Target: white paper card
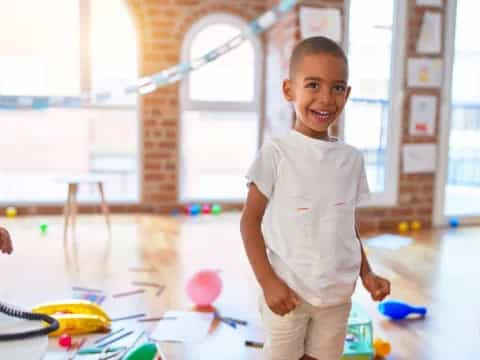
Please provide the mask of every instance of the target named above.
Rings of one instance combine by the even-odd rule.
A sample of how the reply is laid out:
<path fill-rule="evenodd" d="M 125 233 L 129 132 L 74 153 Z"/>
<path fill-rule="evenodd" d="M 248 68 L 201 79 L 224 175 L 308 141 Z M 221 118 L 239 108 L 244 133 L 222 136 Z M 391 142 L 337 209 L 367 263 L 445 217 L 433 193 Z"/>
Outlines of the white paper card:
<path fill-rule="evenodd" d="M 436 167 L 436 144 L 407 144 L 403 146 L 403 173 L 427 173 L 434 172 Z"/>
<path fill-rule="evenodd" d="M 397 250 L 402 247 L 410 245 L 412 242 L 412 238 L 397 235 L 389 234 L 385 234 L 377 236 L 365 240 L 365 244 L 369 247 L 379 248 L 383 248 L 391 250 Z"/>
<path fill-rule="evenodd" d="M 336 42 L 340 43 L 342 39 L 341 24 L 341 17 L 340 10 L 335 8 L 326 8 L 304 7 L 300 7 L 300 19 L 301 37 L 304 38 L 315 36 L 324 36 L 329 38 Z"/>
<path fill-rule="evenodd" d="M 419 38 L 417 44 L 417 52 L 423 54 L 436 54 L 440 53 L 441 49 L 442 33 L 442 15 L 437 12 L 430 12 L 428 11 L 424 13 Z"/>
<path fill-rule="evenodd" d="M 443 4 L 443 0 L 416 0 L 416 5 L 419 6 L 424 6 L 441 7 Z"/>
<path fill-rule="evenodd" d="M 410 135 L 419 136 L 417 135 L 430 136 L 434 135 L 435 129 L 435 122 L 436 114 L 437 100 L 435 96 L 425 95 L 414 95 L 411 97 L 410 110 Z"/>
<path fill-rule="evenodd" d="M 198 342 L 204 339 L 207 334 L 214 317 L 213 313 L 208 313 L 181 311 L 169 311 L 164 314 L 164 317 L 171 317 L 176 319 L 164 320 L 160 321 L 150 337 L 155 340 L 159 341 L 182 342 Z"/>
<path fill-rule="evenodd" d="M 408 61 L 408 86 L 412 87 L 429 88 L 440 87 L 442 82 L 442 59 L 416 58 L 410 58 Z"/>

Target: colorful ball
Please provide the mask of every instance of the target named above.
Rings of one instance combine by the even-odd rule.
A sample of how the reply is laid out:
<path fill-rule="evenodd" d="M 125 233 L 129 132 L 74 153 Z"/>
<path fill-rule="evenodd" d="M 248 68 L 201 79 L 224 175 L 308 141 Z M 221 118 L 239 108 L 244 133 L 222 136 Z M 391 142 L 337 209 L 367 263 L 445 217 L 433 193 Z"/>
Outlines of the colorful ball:
<path fill-rule="evenodd" d="M 196 305 L 202 307 L 210 306 L 217 298 L 220 294 L 222 289 L 222 282 L 220 277 L 216 271 L 210 270 L 202 270 L 194 275 L 187 283 L 186 288 L 186 292 L 188 296 L 192 301 Z"/>
<path fill-rule="evenodd" d="M 214 204 L 211 208 L 211 212 L 213 215 L 217 215 L 221 213 L 222 209 L 221 205 L 217 204 Z"/>
<path fill-rule="evenodd" d="M 398 231 L 402 233 L 405 232 L 409 231 L 409 226 L 408 222 L 404 221 L 403 221 L 398 224 Z"/>
<path fill-rule="evenodd" d="M 43 223 L 39 225 L 40 229 L 40 231 L 44 236 L 47 233 L 48 229 L 48 225 L 44 223 Z"/>
<path fill-rule="evenodd" d="M 201 206 L 197 204 L 194 204 L 190 206 L 190 215 L 196 216 L 196 215 L 200 214 L 201 210 Z"/>
<path fill-rule="evenodd" d="M 5 213 L 8 218 L 12 218 L 16 216 L 17 214 L 17 209 L 14 207 L 7 207 L 5 211 Z"/>
<path fill-rule="evenodd" d="M 205 214 L 210 214 L 212 211 L 212 209 L 210 205 L 206 204 L 204 205 L 203 205 L 202 209 L 202 213 Z"/>
<path fill-rule="evenodd" d="M 450 226 L 450 227 L 455 228 L 457 228 L 460 224 L 459 219 L 454 217 L 452 218 L 451 218 L 449 222 Z"/>
<path fill-rule="evenodd" d="M 72 344 L 72 338 L 70 335 L 66 334 L 62 334 L 59 338 L 58 340 L 58 344 L 62 347 L 67 348 L 71 346 Z"/>
<path fill-rule="evenodd" d="M 411 222 L 410 227 L 413 231 L 417 231 L 421 229 L 422 225 L 420 221 L 414 220 L 416 221 Z"/>
<path fill-rule="evenodd" d="M 376 356 L 385 357 L 389 355 L 391 351 L 391 346 L 389 342 L 384 340 L 380 338 L 375 338 L 373 344 L 373 346 L 375 350 L 375 354 Z"/>

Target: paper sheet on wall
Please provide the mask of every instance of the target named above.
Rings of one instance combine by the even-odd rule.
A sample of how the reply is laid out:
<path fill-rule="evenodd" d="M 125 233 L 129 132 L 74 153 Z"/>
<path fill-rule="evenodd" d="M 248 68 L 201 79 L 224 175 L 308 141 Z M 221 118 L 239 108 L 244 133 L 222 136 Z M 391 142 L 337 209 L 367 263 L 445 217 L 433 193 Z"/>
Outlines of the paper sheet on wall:
<path fill-rule="evenodd" d="M 443 4 L 443 0 L 416 0 L 416 5 L 419 6 L 424 6 L 441 7 Z"/>
<path fill-rule="evenodd" d="M 423 18 L 420 33 L 417 44 L 417 52 L 423 54 L 436 54 L 440 53 L 441 49 L 442 31 L 442 16 L 439 12 L 434 12 L 426 11 L 423 16 Z"/>
<path fill-rule="evenodd" d="M 414 95 L 411 97 L 410 110 L 410 135 L 418 136 L 419 135 L 430 136 L 434 135 L 435 129 L 435 124 L 437 100 L 435 96 L 427 95 Z"/>
<path fill-rule="evenodd" d="M 403 173 L 430 173 L 435 171 L 436 165 L 436 144 L 407 144 L 403 146 Z"/>
<path fill-rule="evenodd" d="M 300 25 L 302 38 L 305 38 L 315 36 L 325 36 L 339 43 L 342 41 L 341 18 L 340 10 L 335 8 L 326 8 L 300 7 Z"/>
<path fill-rule="evenodd" d="M 169 320 L 164 320 L 160 321 L 150 337 L 155 340 L 159 341 L 176 342 L 200 342 L 207 334 L 214 317 L 213 313 L 207 313 L 184 311 L 168 311 L 164 315 L 164 317 L 173 319 Z"/>
<path fill-rule="evenodd" d="M 440 87 L 442 82 L 442 69 L 443 63 L 441 59 L 417 58 L 409 58 L 408 61 L 408 87 L 414 87 L 427 88 Z"/>

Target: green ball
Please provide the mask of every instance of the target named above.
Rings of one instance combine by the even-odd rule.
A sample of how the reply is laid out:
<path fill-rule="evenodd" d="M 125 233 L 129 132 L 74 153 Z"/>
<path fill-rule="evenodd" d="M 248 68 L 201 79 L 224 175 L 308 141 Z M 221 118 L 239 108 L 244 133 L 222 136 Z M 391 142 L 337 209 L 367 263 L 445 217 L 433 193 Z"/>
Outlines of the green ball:
<path fill-rule="evenodd" d="M 43 222 L 40 226 L 40 230 L 42 234 L 46 234 L 48 229 L 48 225 L 44 223 Z"/>
<path fill-rule="evenodd" d="M 211 212 L 213 215 L 217 215 L 221 213 L 222 209 L 222 207 L 220 205 L 216 204 L 211 207 Z"/>

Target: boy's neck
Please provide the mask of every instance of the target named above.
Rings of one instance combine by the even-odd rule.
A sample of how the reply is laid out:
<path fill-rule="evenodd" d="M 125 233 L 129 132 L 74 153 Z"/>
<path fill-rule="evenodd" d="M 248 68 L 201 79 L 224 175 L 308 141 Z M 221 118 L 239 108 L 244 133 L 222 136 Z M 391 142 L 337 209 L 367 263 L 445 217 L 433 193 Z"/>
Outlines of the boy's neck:
<path fill-rule="evenodd" d="M 316 139 L 326 141 L 334 141 L 334 139 L 329 136 L 328 131 L 328 130 L 320 132 L 315 131 L 305 126 L 302 126 L 301 122 L 297 121 L 295 121 L 294 130 L 306 136 Z"/>

